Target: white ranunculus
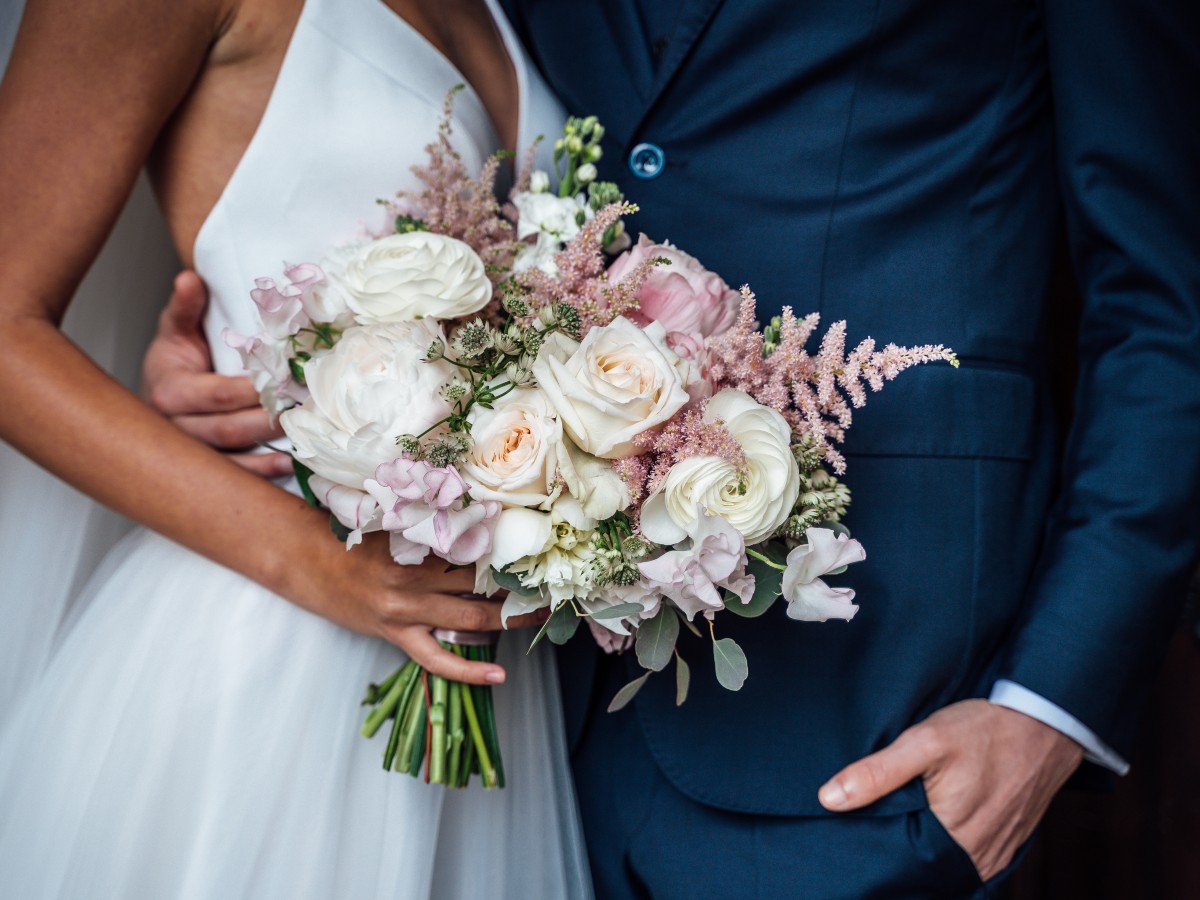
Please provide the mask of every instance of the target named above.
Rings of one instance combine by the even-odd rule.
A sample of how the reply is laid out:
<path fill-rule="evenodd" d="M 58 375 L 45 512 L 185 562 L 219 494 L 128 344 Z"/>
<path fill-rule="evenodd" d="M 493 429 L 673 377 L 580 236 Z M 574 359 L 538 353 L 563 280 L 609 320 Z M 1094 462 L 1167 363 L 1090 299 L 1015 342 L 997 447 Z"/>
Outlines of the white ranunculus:
<path fill-rule="evenodd" d="M 639 433 L 666 421 L 690 400 L 683 386 L 685 371 L 680 358 L 667 347 L 664 329 L 655 322 L 643 330 L 621 316 L 605 327 L 592 329 L 580 345 L 556 332 L 547 339 L 533 367 L 534 375 L 556 409 L 567 433 L 582 450 L 605 459 L 621 459 L 638 453 L 631 440 Z"/>
<path fill-rule="evenodd" d="M 470 413 L 472 448 L 460 469 L 464 477 L 471 485 L 471 496 L 477 499 L 494 499 L 507 506 L 547 508 L 561 492 L 562 484 L 555 476 L 558 447 L 563 443 L 562 429 L 553 409 L 543 392 L 535 388 L 519 388 L 499 399 L 490 410 L 475 404 Z"/>
<path fill-rule="evenodd" d="M 685 459 L 674 465 L 661 486 L 644 503 L 641 512 L 641 531 L 649 540 L 672 546 L 685 538 L 698 508 L 728 521 L 744 535 L 746 546 L 770 537 L 789 516 L 799 496 L 799 472 L 790 448 L 792 434 L 786 420 L 776 411 L 761 405 L 743 392 L 724 389 L 707 402 L 705 421 L 721 421 L 745 451 L 748 469 L 743 479 L 732 462 L 717 456 L 698 456 Z"/>
<path fill-rule="evenodd" d="M 359 324 L 368 325 L 414 320 L 429 316 L 441 319 L 460 318 L 479 311 L 491 300 L 492 286 L 482 261 L 470 246 L 454 238 L 429 232 L 414 232 L 388 236 L 359 246 L 349 253 L 339 272 L 332 264 L 327 274 L 336 284 Z"/>
<path fill-rule="evenodd" d="M 400 456 L 394 439 L 405 433 L 419 434 L 450 413 L 450 405 L 439 395 L 439 386 L 453 378 L 457 370 L 445 360 L 425 361 L 430 344 L 445 337 L 433 319 L 350 328 L 330 352 L 307 363 L 304 368 L 310 399 L 282 414 L 279 421 L 294 445 L 296 458 L 318 474 L 337 483 L 361 490 L 366 479 L 373 478 L 377 466 Z"/>

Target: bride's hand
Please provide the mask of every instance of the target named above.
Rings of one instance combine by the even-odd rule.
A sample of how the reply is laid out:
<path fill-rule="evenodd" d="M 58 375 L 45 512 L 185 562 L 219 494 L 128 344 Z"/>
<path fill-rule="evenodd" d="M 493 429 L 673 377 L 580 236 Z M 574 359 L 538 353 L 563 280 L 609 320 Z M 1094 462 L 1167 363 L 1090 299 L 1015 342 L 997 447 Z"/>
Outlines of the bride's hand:
<path fill-rule="evenodd" d="M 238 452 L 244 448 L 282 436 L 278 425 L 270 421 L 249 378 L 220 375 L 213 371 L 210 350 L 201 325 L 208 295 L 197 273 L 187 270 L 176 276 L 173 292 L 159 318 L 157 331 L 142 362 L 141 397 L 187 434 L 222 451 L 230 459 L 250 471 L 271 479 L 292 473 L 291 459 L 285 454 Z"/>
<path fill-rule="evenodd" d="M 362 544 L 347 551 L 328 532 L 320 537 L 325 544 L 320 555 L 333 565 L 318 564 L 319 575 L 296 568 L 294 590 L 307 594 L 305 605 L 322 616 L 353 631 L 382 638 L 398 646 L 432 674 L 472 684 L 503 684 L 505 669 L 495 664 L 468 661 L 442 648 L 431 633 L 433 627 L 459 631 L 500 631 L 500 599 L 463 599 L 474 591 L 474 567 L 455 568 L 431 554 L 421 565 L 400 566 L 390 556 L 387 534 L 379 533 L 365 535 Z M 540 625 L 547 618 L 544 612 L 509 618 L 508 629 Z"/>

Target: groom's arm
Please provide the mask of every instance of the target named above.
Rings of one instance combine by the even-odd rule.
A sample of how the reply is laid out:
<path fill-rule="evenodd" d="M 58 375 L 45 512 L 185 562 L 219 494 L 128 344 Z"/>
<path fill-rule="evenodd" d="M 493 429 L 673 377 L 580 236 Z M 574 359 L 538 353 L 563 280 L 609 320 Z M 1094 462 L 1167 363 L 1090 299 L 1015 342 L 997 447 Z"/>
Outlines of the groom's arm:
<path fill-rule="evenodd" d="M 837 774 L 820 792 L 823 804 L 838 811 L 863 807 L 915 777 L 923 777 L 931 807 L 987 877 L 1006 865 L 1082 755 L 1078 739 L 1114 753 L 1113 768 L 1128 751 L 1144 697 L 1173 626 L 1200 540 L 1200 125 L 1200 7 L 1186 0 L 1043 0 L 1062 192 L 1075 271 L 1083 294 L 1076 410 L 1064 452 L 1060 495 L 1053 511 L 1024 614 L 1001 657 L 998 701 L 1016 685 L 1028 692 L 1014 704 L 1062 729 L 985 700 L 954 704 L 903 733 L 892 745 Z"/>

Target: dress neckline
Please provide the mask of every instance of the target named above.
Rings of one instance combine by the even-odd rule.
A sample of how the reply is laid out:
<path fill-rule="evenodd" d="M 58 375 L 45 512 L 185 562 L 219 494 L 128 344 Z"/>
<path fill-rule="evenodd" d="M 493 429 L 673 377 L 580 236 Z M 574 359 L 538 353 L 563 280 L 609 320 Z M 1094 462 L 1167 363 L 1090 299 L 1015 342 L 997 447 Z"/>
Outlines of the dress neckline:
<path fill-rule="evenodd" d="M 490 115 L 476 91 L 450 59 L 400 14 L 381 0 L 303 0 L 281 63 L 257 126 L 226 183 L 196 233 L 191 249 L 192 267 L 198 267 L 206 235 L 212 228 L 248 161 L 254 156 L 293 58 L 298 34 L 311 24 L 353 54 L 367 61 L 397 81 L 398 86 L 423 94 L 431 103 L 440 103 L 452 86 L 463 84 L 459 102 L 469 102 L 485 133 L 471 135 L 486 145 L 501 149 L 500 139 Z M 519 148 L 529 141 L 527 130 L 529 95 L 528 76 L 520 43 L 496 0 L 484 0 L 485 6 L 500 37 L 516 78 L 517 96 L 517 142 Z M 395 68 L 397 62 L 406 59 L 405 43 L 418 49 L 432 65 L 406 69 L 403 80 Z M 378 27 L 354 19 L 353 6 L 371 11 L 366 14 L 379 23 Z M 415 87 L 410 83 L 415 73 L 421 83 Z M 463 124 L 472 132 L 469 121 Z M 430 71 L 436 67 L 442 74 Z"/>

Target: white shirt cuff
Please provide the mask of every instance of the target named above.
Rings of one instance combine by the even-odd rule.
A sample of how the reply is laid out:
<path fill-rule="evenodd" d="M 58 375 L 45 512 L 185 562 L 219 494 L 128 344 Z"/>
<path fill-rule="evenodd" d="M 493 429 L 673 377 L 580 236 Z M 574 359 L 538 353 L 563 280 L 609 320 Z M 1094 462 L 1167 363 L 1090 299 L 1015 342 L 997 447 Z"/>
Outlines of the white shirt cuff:
<path fill-rule="evenodd" d="M 1100 740 L 1094 732 L 1073 716 L 1040 695 L 1012 681 L 1000 679 L 994 685 L 989 698 L 989 702 L 1020 712 L 1044 723 L 1077 742 L 1085 750 L 1085 759 L 1109 769 L 1118 775 L 1125 775 L 1130 768 L 1128 762 Z"/>

